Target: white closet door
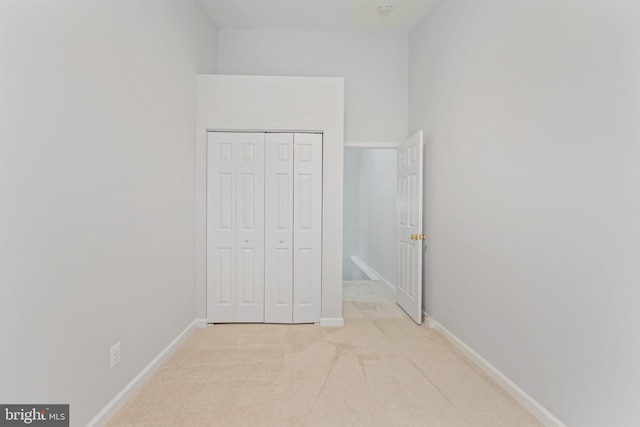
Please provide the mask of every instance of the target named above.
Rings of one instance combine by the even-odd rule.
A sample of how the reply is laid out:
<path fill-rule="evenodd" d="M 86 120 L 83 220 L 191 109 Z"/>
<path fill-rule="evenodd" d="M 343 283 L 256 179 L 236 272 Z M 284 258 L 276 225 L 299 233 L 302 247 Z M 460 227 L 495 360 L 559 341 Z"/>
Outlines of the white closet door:
<path fill-rule="evenodd" d="M 207 293 L 208 321 L 213 323 L 234 322 L 264 322 L 264 134 L 209 132 L 208 137 L 207 221 Z"/>
<path fill-rule="evenodd" d="M 292 323 L 293 319 L 293 213 L 293 167 L 294 163 L 293 140 L 294 135 L 290 133 L 271 133 L 266 135 L 265 146 L 265 323 Z"/>
<path fill-rule="evenodd" d="M 208 163 L 207 190 L 207 314 L 209 322 L 231 322 L 235 318 L 234 297 L 235 282 L 236 202 L 235 144 L 236 134 L 210 133 L 208 135 L 207 158 Z"/>
<path fill-rule="evenodd" d="M 294 213 L 293 296 L 294 303 L 293 312 L 293 323 L 305 323 L 320 322 L 321 299 L 322 199 L 322 134 L 307 134 L 295 133 L 294 138 Z"/>
<path fill-rule="evenodd" d="M 264 169 L 264 134 L 238 133 L 237 147 L 238 151 L 237 174 L 238 178 L 237 187 L 237 253 L 236 276 L 237 317 L 235 322 L 264 322 Z"/>

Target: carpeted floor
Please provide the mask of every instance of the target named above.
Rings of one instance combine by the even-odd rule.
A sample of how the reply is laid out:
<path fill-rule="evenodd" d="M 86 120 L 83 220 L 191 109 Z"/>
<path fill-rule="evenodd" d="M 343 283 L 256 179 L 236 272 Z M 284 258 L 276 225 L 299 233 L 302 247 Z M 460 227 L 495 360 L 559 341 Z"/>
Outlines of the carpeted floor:
<path fill-rule="evenodd" d="M 218 325 L 196 330 L 144 386 L 109 422 L 108 426 L 424 426 L 522 427 L 541 425 L 439 334 L 424 325 L 418 327 L 393 301 L 393 292 L 381 281 L 345 281 L 344 294 L 345 327 L 341 328 L 322 328 L 316 325 Z"/>

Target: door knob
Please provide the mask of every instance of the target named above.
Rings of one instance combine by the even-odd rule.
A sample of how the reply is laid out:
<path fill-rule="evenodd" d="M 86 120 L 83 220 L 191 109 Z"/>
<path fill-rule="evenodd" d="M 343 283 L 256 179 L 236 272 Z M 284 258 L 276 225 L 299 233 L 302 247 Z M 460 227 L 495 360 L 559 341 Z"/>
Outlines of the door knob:
<path fill-rule="evenodd" d="M 284 238 L 280 238 L 280 243 L 284 243 L 285 241 L 285 239 Z"/>
<path fill-rule="evenodd" d="M 249 238 L 244 238 L 244 242 L 247 243 L 249 242 Z"/>

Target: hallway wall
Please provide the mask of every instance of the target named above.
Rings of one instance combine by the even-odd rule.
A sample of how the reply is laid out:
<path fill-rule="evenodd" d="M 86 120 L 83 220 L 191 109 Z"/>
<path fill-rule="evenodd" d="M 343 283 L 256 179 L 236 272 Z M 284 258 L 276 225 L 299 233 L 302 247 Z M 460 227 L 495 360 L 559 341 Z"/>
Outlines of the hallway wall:
<path fill-rule="evenodd" d="M 366 278 L 359 268 L 352 263 L 351 256 L 356 255 L 358 246 L 358 192 L 360 160 L 360 149 L 344 149 L 344 176 L 343 199 L 343 278 L 348 281 L 350 277 L 365 280 Z"/>
<path fill-rule="evenodd" d="M 396 241 L 397 153 L 395 149 L 372 149 L 346 148 L 345 153 L 344 221 L 343 243 L 345 263 L 349 264 L 349 258 L 355 254 L 391 284 L 395 285 L 397 264 Z"/>

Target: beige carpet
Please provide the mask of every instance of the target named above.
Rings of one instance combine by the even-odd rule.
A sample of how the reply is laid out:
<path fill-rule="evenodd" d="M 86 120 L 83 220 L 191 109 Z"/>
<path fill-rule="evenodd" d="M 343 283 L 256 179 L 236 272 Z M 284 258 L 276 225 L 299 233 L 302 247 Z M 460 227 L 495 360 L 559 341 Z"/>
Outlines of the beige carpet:
<path fill-rule="evenodd" d="M 424 325 L 418 326 L 393 303 L 393 294 L 385 283 L 368 281 L 345 282 L 344 295 L 345 326 L 341 328 L 324 328 L 314 325 L 216 325 L 195 331 L 147 383 L 109 422 L 109 426 L 406 426 L 537 426 L 541 425 L 439 334 Z"/>

